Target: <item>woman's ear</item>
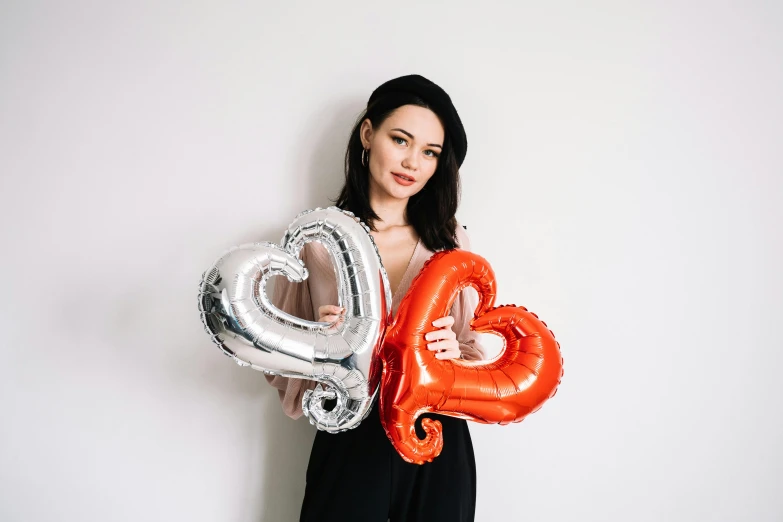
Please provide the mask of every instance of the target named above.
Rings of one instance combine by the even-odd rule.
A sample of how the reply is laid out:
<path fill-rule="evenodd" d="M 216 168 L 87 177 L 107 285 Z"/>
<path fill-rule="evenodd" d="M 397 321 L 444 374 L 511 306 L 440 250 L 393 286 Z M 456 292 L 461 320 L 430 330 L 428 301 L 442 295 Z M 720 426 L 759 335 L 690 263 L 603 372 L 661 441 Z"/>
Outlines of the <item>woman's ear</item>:
<path fill-rule="evenodd" d="M 359 135 L 364 149 L 369 149 L 370 145 L 372 141 L 373 134 L 373 130 L 371 121 L 367 118 L 365 118 L 362 123 L 360 129 Z"/>

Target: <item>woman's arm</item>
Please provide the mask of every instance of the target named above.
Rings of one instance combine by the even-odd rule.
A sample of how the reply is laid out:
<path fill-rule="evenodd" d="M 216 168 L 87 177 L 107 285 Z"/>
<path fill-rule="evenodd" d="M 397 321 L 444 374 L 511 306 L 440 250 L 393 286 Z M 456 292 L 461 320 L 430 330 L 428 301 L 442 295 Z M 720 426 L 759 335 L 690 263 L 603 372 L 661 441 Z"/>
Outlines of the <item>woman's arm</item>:
<path fill-rule="evenodd" d="M 282 275 L 275 278 L 274 287 L 270 300 L 277 308 L 294 316 L 313 321 L 314 313 L 311 295 L 311 286 L 312 274 L 308 262 L 309 243 L 302 248 L 301 258 L 308 269 L 309 275 L 308 279 L 301 283 L 292 282 Z M 265 375 L 266 380 L 278 390 L 279 396 L 284 413 L 293 419 L 297 419 L 303 415 L 302 408 L 302 397 L 307 389 L 313 389 L 318 382 L 306 379 L 289 378 L 276 375 Z"/>
<path fill-rule="evenodd" d="M 453 329 L 456 334 L 462 356 L 466 360 L 481 360 L 486 359 L 486 350 L 479 340 L 479 334 L 471 330 L 469 324 L 473 318 L 473 314 L 479 301 L 478 292 L 472 287 L 465 287 L 453 304 L 450 315 L 455 318 Z M 462 226 L 457 224 L 457 237 L 460 249 L 471 251 L 469 238 Z"/>

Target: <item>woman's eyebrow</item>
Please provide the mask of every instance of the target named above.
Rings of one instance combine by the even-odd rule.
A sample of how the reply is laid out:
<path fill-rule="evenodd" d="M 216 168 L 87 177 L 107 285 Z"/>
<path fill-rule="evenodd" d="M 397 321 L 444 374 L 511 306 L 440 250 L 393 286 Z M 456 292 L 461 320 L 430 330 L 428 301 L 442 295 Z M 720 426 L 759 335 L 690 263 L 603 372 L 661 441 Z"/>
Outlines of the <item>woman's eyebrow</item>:
<path fill-rule="evenodd" d="M 394 128 L 390 130 L 395 130 L 403 133 L 412 139 L 415 139 L 413 135 L 410 133 L 400 128 Z M 427 144 L 428 146 L 437 147 L 442 149 L 442 146 L 438 144 L 430 143 L 431 144 Z"/>

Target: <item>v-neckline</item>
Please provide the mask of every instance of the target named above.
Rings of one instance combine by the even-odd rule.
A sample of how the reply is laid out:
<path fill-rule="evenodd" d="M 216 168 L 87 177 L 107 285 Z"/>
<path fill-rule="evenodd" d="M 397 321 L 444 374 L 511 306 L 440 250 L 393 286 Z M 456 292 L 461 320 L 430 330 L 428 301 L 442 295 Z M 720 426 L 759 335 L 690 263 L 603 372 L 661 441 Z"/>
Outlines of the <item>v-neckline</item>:
<path fill-rule="evenodd" d="M 419 237 L 410 258 L 397 287 L 392 294 L 392 301 L 393 303 L 398 294 L 403 284 L 407 277 L 412 264 L 412 262 L 419 247 L 421 240 Z"/>

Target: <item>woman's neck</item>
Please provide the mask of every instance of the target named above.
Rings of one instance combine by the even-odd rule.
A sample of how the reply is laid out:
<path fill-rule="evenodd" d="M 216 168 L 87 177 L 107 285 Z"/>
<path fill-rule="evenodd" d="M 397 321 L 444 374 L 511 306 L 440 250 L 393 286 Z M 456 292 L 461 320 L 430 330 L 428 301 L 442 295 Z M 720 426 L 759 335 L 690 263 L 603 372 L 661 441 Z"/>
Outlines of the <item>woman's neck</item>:
<path fill-rule="evenodd" d="M 409 226 L 406 210 L 409 198 L 402 199 L 394 198 L 380 191 L 374 190 L 370 186 L 370 206 L 381 220 L 375 223 L 375 228 L 380 231 L 394 227 Z"/>

